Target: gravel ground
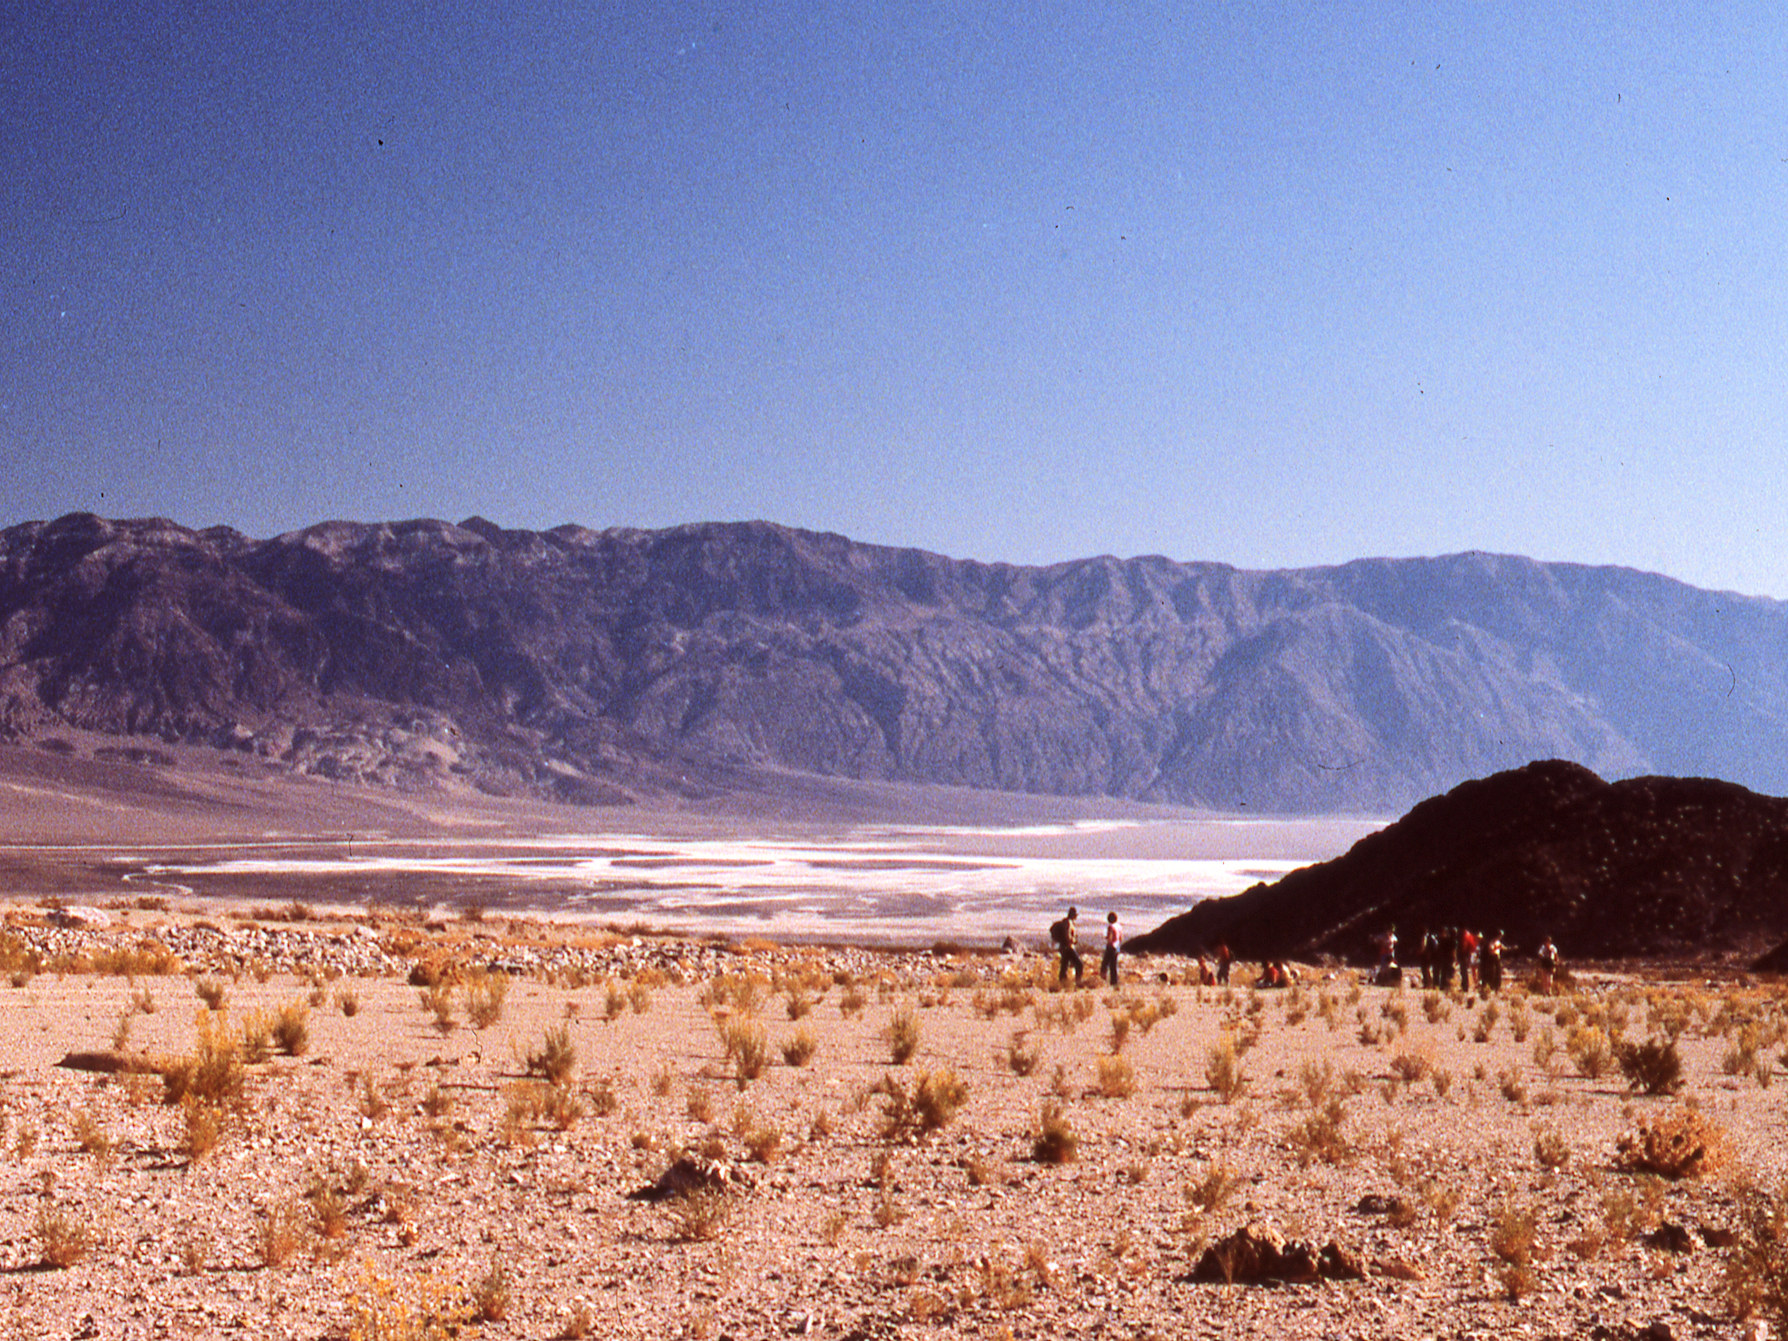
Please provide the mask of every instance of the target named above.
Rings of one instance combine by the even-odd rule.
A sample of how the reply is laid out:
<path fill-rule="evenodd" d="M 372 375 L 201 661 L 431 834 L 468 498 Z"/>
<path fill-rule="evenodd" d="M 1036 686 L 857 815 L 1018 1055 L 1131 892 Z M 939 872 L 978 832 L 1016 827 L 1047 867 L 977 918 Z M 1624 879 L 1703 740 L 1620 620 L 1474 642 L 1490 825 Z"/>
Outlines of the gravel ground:
<path fill-rule="evenodd" d="M 108 926 L 53 926 L 38 908 L 13 908 L 4 944 L 13 986 L 0 985 L 0 1334 L 45 1337 L 392 1337 L 463 1334 L 496 1337 L 1271 1336 L 1744 1336 L 1721 1287 L 1746 1196 L 1784 1178 L 1781 994 L 1604 974 L 1566 1000 L 1504 993 L 1486 1033 L 1481 1002 L 1376 990 L 1312 973 L 1296 991 L 1226 992 L 1169 982 L 1181 963 L 1137 961 L 1123 990 L 1047 991 L 1051 965 L 1038 954 L 972 957 L 685 943 L 518 921 L 251 920 L 223 909 L 112 909 Z M 166 1058 L 192 1055 L 202 1026 L 228 1041 L 264 1030 L 281 1010 L 306 1015 L 303 1050 L 246 1064 L 240 1096 L 221 1105 L 164 1103 Z M 1642 1039 L 1676 1013 L 1686 1082 L 1677 1097 L 1633 1096 L 1618 1071 L 1587 1079 L 1567 1057 L 1565 1011 Z M 1263 1283 L 1197 1279 L 1204 1251 L 1250 1223 L 1341 1252 L 1365 1277 Z M 1723 1161 L 1703 1176 L 1657 1181 L 1618 1168 L 1621 1134 L 1687 1110 L 1721 1133 Z M 477 1028 L 464 985 L 444 994 L 453 1027 L 442 1029 L 415 979 L 497 964 L 507 988 L 498 1019 Z M 890 1091 L 948 1093 L 944 1072 L 963 1086 L 959 1109 L 889 1134 Z M 722 1191 L 660 1202 L 634 1198 L 687 1151 Z M 762 1025 L 769 1063 L 742 1086 L 723 1045 L 721 1024 Z M 556 1029 L 575 1052 L 575 1070 L 556 1094 L 526 1075 Z M 1045 1110 L 1055 1109 L 1076 1141 L 1075 1158 L 1056 1164 L 1034 1153 Z M 1214 1048 L 1234 1040 L 1245 1086 L 1226 1100 L 1208 1076 Z M 1745 1026 L 1774 1086 L 1725 1066 Z M 914 1056 L 895 1066 L 889 1039 L 898 1016 L 917 1022 Z M 788 1065 L 780 1049 L 805 1029 L 814 1046 L 806 1065 Z M 1023 1076 L 1011 1065 L 1014 1036 L 1036 1064 Z M 222 1011 L 206 1012 L 198 987 L 222 989 Z M 797 1021 L 789 989 L 812 1004 Z M 1549 1027 L 1557 1052 L 1535 1056 Z"/>

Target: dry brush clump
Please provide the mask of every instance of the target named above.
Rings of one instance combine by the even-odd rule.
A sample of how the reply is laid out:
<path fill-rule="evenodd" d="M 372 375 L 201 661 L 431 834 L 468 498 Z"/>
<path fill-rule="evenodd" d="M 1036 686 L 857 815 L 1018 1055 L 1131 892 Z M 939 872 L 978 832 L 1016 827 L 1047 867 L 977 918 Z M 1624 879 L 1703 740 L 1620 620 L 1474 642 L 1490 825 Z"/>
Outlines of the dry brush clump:
<path fill-rule="evenodd" d="M 46 1195 L 39 1207 L 35 1218 L 34 1229 L 39 1246 L 41 1262 L 47 1267 L 60 1270 L 72 1267 L 86 1258 L 92 1249 L 93 1239 L 85 1219 L 53 1201 Z"/>
<path fill-rule="evenodd" d="M 539 1046 L 528 1051 L 525 1058 L 526 1074 L 546 1080 L 550 1085 L 564 1085 L 569 1083 L 575 1074 L 577 1063 L 577 1050 L 571 1038 L 569 1027 L 561 1024 L 546 1031 Z"/>
<path fill-rule="evenodd" d="M 1725 1129 L 1694 1107 L 1685 1104 L 1647 1121 L 1640 1122 L 1635 1130 L 1621 1135 L 1617 1140 L 1616 1167 L 1626 1172 L 1654 1174 L 1672 1180 L 1704 1176 L 1724 1166 L 1729 1154 L 1729 1143 Z"/>
<path fill-rule="evenodd" d="M 916 1054 L 920 1040 L 922 1027 L 917 1012 L 909 1005 L 903 1005 L 893 1013 L 887 1031 L 887 1039 L 891 1058 L 894 1065 L 905 1065 Z"/>
<path fill-rule="evenodd" d="M 1037 1163 L 1058 1164 L 1072 1162 L 1078 1157 L 1079 1139 L 1060 1102 L 1048 1101 L 1041 1109 L 1032 1142 L 1032 1157 Z"/>
<path fill-rule="evenodd" d="M 467 1019 L 479 1030 L 487 1029 L 498 1022 L 504 1013 L 510 982 L 509 976 L 505 973 L 482 972 L 471 977 L 464 986 L 463 995 Z"/>
<path fill-rule="evenodd" d="M 1215 1091 L 1224 1104 L 1231 1103 L 1245 1091 L 1248 1084 L 1235 1038 L 1232 1034 L 1225 1033 L 1220 1040 L 1209 1049 L 1206 1060 L 1205 1077 L 1211 1089 Z"/>
<path fill-rule="evenodd" d="M 1618 1064 L 1630 1087 L 1650 1095 L 1664 1095 L 1674 1093 L 1681 1088 L 1683 1081 L 1682 1061 L 1674 1037 L 1649 1038 L 1642 1042 L 1621 1042 L 1615 1047 Z"/>
<path fill-rule="evenodd" d="M 769 1047 L 767 1030 L 759 1020 L 746 1016 L 720 1018 L 717 1023 L 725 1059 L 733 1065 L 736 1085 L 741 1089 L 762 1075 L 769 1063 Z"/>
<path fill-rule="evenodd" d="M 949 1124 L 967 1101 L 968 1085 L 949 1068 L 937 1068 L 917 1074 L 910 1089 L 891 1073 L 885 1074 L 871 1090 L 883 1097 L 882 1134 L 889 1141 L 914 1141 Z"/>
<path fill-rule="evenodd" d="M 1316 1162 L 1340 1164 L 1353 1159 L 1355 1150 L 1346 1133 L 1347 1111 L 1345 1101 L 1339 1096 L 1331 1096 L 1313 1113 L 1288 1133 L 1288 1140 L 1301 1167 Z"/>
<path fill-rule="evenodd" d="M 1725 1299 L 1733 1315 L 1741 1320 L 1759 1316 L 1768 1321 L 1778 1334 L 1788 1332 L 1788 1183 L 1769 1195 L 1751 1188 L 1742 1195 L 1738 1236 L 1725 1261 L 1722 1284 Z"/>
<path fill-rule="evenodd" d="M 804 1026 L 797 1030 L 793 1036 L 782 1043 L 781 1050 L 785 1062 L 788 1066 L 796 1068 L 805 1067 L 812 1059 L 817 1049 L 818 1041 L 817 1036 L 811 1028 Z"/>

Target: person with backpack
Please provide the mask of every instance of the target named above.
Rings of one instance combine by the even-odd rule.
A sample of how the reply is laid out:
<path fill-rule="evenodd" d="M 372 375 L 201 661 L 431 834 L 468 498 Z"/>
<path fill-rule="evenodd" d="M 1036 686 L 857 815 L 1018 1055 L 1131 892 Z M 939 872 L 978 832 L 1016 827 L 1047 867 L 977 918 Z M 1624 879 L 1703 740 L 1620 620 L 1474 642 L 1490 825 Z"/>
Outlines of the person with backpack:
<path fill-rule="evenodd" d="M 1122 929 L 1115 911 L 1108 913 L 1100 972 L 1101 978 L 1114 988 L 1118 986 L 1118 959 L 1122 936 Z"/>
<path fill-rule="evenodd" d="M 1558 950 L 1552 938 L 1548 935 L 1544 937 L 1537 956 L 1540 968 L 1539 989 L 1541 995 L 1551 996 L 1555 989 L 1557 972 L 1560 958 Z"/>
<path fill-rule="evenodd" d="M 1076 924 L 1078 916 L 1077 907 L 1070 906 L 1065 916 L 1051 925 L 1050 935 L 1059 952 L 1058 981 L 1065 983 L 1068 973 L 1072 970 L 1077 989 L 1081 984 L 1084 973 L 1084 962 L 1077 949 L 1077 937 Z"/>

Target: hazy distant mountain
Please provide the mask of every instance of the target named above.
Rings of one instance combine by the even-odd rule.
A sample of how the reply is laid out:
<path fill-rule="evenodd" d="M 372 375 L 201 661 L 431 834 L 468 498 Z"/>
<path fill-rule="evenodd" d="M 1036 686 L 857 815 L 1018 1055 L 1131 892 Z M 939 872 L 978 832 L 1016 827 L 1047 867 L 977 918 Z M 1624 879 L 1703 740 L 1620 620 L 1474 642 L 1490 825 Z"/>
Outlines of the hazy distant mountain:
<path fill-rule="evenodd" d="M 309 773 L 414 786 L 457 776 L 482 787 L 599 802 L 680 786 L 683 775 L 764 769 L 1283 811 L 1394 811 L 1461 781 L 1540 758 L 1571 758 L 1605 775 L 1714 774 L 1765 792 L 1788 792 L 1788 604 L 1691 588 L 1652 574 L 1477 554 L 1270 573 L 1155 558 L 1089 558 L 1040 568 L 970 562 L 756 523 L 635 530 L 504 531 L 486 522 L 328 523 L 259 543 L 231 531 L 78 515 L 0 531 L 0 733 L 45 742 L 73 729 L 215 744 Z"/>

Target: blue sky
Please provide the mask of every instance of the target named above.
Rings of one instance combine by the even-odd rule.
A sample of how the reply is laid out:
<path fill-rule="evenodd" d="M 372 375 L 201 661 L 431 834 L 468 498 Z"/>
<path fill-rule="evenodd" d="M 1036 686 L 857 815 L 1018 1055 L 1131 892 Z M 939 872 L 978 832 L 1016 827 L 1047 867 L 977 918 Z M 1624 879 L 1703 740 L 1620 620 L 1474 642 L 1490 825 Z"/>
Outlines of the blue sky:
<path fill-rule="evenodd" d="M 1143 552 L 1269 568 L 1478 548 L 1658 570 L 1697 584 L 1788 597 L 1788 35 L 1778 6 L 1279 5 L 763 6 L 285 4 L 77 6 L 26 1 L 0 16 L 0 445 L 0 523 L 82 509 L 273 533 L 329 517 L 487 516 L 510 526 L 639 525 L 756 517 L 968 557 L 1028 562 Z"/>

